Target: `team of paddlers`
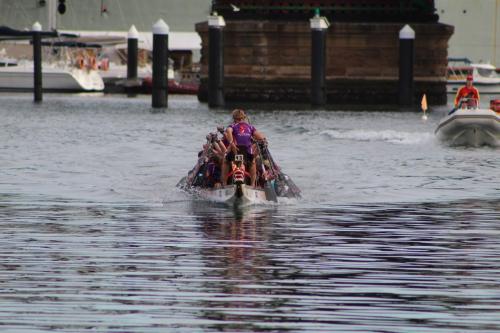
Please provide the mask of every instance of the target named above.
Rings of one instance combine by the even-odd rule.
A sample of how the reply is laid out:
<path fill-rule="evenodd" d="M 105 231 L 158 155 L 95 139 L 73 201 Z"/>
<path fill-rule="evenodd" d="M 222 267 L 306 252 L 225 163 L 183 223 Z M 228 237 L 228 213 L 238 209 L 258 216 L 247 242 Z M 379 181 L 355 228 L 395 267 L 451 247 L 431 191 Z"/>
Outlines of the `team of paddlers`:
<path fill-rule="evenodd" d="M 267 183 L 271 183 L 277 196 L 290 197 L 300 197 L 300 191 L 287 175 L 283 173 L 270 154 L 265 135 L 250 124 L 244 110 L 237 109 L 232 112 L 233 123 L 225 128 L 222 126 L 218 127 L 216 132 L 209 133 L 206 137 L 206 142 L 198 155 L 198 161 L 181 186 L 184 187 L 213 188 L 217 189 L 231 184 L 235 177 L 236 173 L 240 173 L 246 184 L 256 188 L 263 188 Z"/>

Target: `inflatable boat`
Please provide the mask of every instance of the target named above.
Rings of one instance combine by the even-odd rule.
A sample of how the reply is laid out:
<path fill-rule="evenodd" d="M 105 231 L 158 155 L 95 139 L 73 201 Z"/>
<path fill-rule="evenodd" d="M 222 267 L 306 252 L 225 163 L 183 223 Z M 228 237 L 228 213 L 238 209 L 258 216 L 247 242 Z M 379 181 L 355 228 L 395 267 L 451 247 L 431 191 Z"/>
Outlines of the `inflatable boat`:
<path fill-rule="evenodd" d="M 473 104 L 472 106 L 465 106 L 452 111 L 444 118 L 440 121 L 435 131 L 435 133 L 439 140 L 453 146 L 469 146 L 474 147 L 485 146 L 500 147 L 500 113 L 496 111 L 496 107 L 488 109 L 482 109 Z"/>

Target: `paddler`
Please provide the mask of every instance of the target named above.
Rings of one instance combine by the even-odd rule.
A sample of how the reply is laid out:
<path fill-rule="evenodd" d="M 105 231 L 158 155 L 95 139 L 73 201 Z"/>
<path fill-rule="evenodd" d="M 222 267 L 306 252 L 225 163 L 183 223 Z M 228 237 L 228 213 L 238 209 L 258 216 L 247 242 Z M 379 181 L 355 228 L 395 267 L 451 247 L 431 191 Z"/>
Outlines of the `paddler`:
<path fill-rule="evenodd" d="M 256 170 L 255 155 L 253 150 L 252 139 L 257 140 L 265 140 L 265 136 L 260 132 L 256 130 L 254 126 L 250 125 L 247 120 L 247 117 L 244 111 L 240 109 L 235 109 L 232 113 L 233 123 L 225 129 L 225 138 L 228 144 L 228 151 L 225 158 L 223 159 L 222 172 L 222 182 L 224 186 L 227 185 L 227 177 L 232 160 L 233 161 L 236 154 L 241 154 L 244 156 L 244 160 L 249 167 L 249 171 L 251 179 L 251 186 L 255 186 L 256 174 Z"/>

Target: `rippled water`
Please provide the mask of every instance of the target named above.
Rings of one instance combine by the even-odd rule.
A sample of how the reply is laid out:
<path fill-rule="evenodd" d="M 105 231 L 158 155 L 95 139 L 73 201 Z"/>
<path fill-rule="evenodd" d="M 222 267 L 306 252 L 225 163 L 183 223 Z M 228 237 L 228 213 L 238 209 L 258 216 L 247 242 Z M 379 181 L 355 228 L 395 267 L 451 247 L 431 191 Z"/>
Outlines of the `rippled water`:
<path fill-rule="evenodd" d="M 152 112 L 148 96 L 135 99 L 93 95 L 46 95 L 42 105 L 33 105 L 31 95 L 0 95 L 0 332 L 379 332 L 500 332 L 500 150 L 451 148 L 438 144 L 432 133 L 446 108 L 434 110 L 426 123 L 415 113 L 298 110 L 292 111 L 250 110 L 252 123 L 267 134 L 274 157 L 303 190 L 303 201 L 236 210 L 193 201 L 174 187 L 195 161 L 195 156 L 207 132 L 228 121 L 228 110 L 209 110 L 192 98 L 171 96 L 168 112 Z"/>

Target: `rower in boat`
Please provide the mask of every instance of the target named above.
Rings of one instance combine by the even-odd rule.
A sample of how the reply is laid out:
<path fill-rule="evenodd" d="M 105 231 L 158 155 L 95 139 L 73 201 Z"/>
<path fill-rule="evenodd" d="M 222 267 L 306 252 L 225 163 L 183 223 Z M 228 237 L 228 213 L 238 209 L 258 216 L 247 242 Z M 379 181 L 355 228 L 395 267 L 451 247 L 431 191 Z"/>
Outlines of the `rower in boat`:
<path fill-rule="evenodd" d="M 247 117 L 244 111 L 240 109 L 236 109 L 232 112 L 233 124 L 227 127 L 225 131 L 225 137 L 228 143 L 227 147 L 228 151 L 222 165 L 222 182 L 223 186 L 227 185 L 227 179 L 230 164 L 234 159 L 237 154 L 243 155 L 245 161 L 249 167 L 250 179 L 250 186 L 256 186 L 256 167 L 255 154 L 253 144 L 253 140 L 260 141 L 264 141 L 265 137 L 262 133 L 256 130 L 256 128 L 248 123 Z"/>

